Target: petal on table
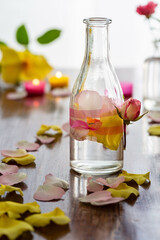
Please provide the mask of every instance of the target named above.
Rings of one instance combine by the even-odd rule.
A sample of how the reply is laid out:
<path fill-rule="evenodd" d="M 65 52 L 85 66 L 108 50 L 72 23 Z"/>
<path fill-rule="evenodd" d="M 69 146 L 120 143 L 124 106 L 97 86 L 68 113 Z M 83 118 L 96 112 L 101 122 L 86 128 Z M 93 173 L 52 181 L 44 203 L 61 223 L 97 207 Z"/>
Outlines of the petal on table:
<path fill-rule="evenodd" d="M 55 97 L 68 97 L 72 94 L 71 93 L 68 89 L 66 89 L 58 88 L 60 89 L 56 89 L 52 90 L 51 94 Z"/>
<path fill-rule="evenodd" d="M 0 217 L 0 237 L 2 237 L 4 235 L 8 237 L 9 239 L 13 240 L 15 239 L 23 233 L 23 232 L 28 231 L 34 231 L 33 227 L 29 224 L 23 221 L 13 219 L 8 217 L 9 216 L 4 215 Z"/>
<path fill-rule="evenodd" d="M 107 178 L 106 179 L 100 178 L 96 179 L 96 182 L 100 183 L 106 186 L 111 188 L 115 188 L 119 186 L 119 184 L 124 182 L 125 180 L 124 176 L 120 176 L 122 177 Z"/>
<path fill-rule="evenodd" d="M 52 143 L 55 139 L 55 137 L 50 137 L 43 135 L 35 137 L 38 139 L 36 140 L 38 140 L 43 144 L 48 144 Z"/>
<path fill-rule="evenodd" d="M 23 196 L 23 193 L 21 189 L 19 188 L 6 185 L 1 185 L 0 188 L 0 196 L 5 194 L 7 192 L 11 192 L 15 191 L 20 193 L 21 196 Z"/>
<path fill-rule="evenodd" d="M 148 113 L 147 115 L 149 119 L 150 117 L 150 120 L 154 123 L 160 123 L 160 113 L 158 112 L 151 112 L 153 113 Z"/>
<path fill-rule="evenodd" d="M 124 176 L 125 180 L 125 182 L 127 182 L 133 180 L 138 184 L 140 185 L 147 181 L 150 181 L 150 176 L 149 178 L 150 172 L 148 172 L 145 174 L 136 174 L 128 173 L 128 172 L 123 170 L 121 174 L 118 176 Z"/>
<path fill-rule="evenodd" d="M 13 174 L 9 174 L 0 176 L 0 184 L 7 185 L 13 185 L 21 182 L 27 178 L 27 174 L 25 173 L 11 173 Z"/>
<path fill-rule="evenodd" d="M 58 178 L 54 176 L 50 173 L 51 174 L 46 175 L 45 178 L 45 182 L 42 184 L 48 184 L 58 187 L 65 189 L 68 189 L 69 187 L 69 183 L 66 181 L 62 179 Z"/>
<path fill-rule="evenodd" d="M 80 202 L 90 203 L 91 202 L 97 202 L 106 201 L 111 198 L 112 198 L 110 193 L 105 190 L 106 191 L 100 191 L 92 193 L 84 197 L 80 198 L 79 199 Z"/>
<path fill-rule="evenodd" d="M 4 175 L 7 174 L 14 173 L 18 172 L 18 167 L 15 165 L 9 165 L 5 163 L 0 163 L 0 173 Z"/>
<path fill-rule="evenodd" d="M 70 124 L 67 122 L 62 125 L 62 129 L 69 134 L 70 132 Z"/>
<path fill-rule="evenodd" d="M 88 180 L 87 190 L 90 192 L 95 192 L 104 190 L 103 189 L 103 185 L 99 184 L 92 180 L 94 179 L 91 177 L 89 177 Z"/>
<path fill-rule="evenodd" d="M 55 125 L 48 126 L 46 125 L 41 125 L 41 126 L 37 133 L 38 136 L 45 134 L 47 134 L 47 130 L 48 131 L 51 129 L 59 134 L 62 134 L 62 131 L 60 127 Z M 49 134 L 52 136 L 56 135 L 53 133 L 54 134 Z"/>
<path fill-rule="evenodd" d="M 22 140 L 24 141 L 19 141 L 16 145 L 17 148 L 24 149 L 27 151 L 34 151 L 39 150 L 37 149 L 41 146 L 37 143 L 33 143 L 26 141 Z"/>
<path fill-rule="evenodd" d="M 131 194 L 135 194 L 133 195 L 138 196 L 139 194 L 139 192 L 134 188 L 129 186 L 125 183 L 121 183 L 118 187 L 114 189 L 112 188 L 107 189 L 107 191 L 111 193 L 112 197 L 121 197 L 125 199 L 127 199 Z"/>
<path fill-rule="evenodd" d="M 91 202 L 91 205 L 100 206 L 102 206 L 116 203 L 120 202 L 126 199 L 119 197 L 114 197 L 104 202 Z"/>
<path fill-rule="evenodd" d="M 33 197 L 34 197 L 34 199 L 42 201 L 47 201 L 61 199 L 62 197 L 65 193 L 65 192 L 62 188 L 58 187 L 48 184 L 44 184 L 44 185 L 39 186 L 35 193 Z"/>
<path fill-rule="evenodd" d="M 153 126 L 149 127 L 148 132 L 150 135 L 160 136 L 160 125 L 155 125 L 157 126 Z"/>
<path fill-rule="evenodd" d="M 40 207 L 37 203 L 38 202 L 27 203 L 23 204 L 15 202 L 10 201 L 6 201 L 4 202 L 0 202 L 0 216 L 1 216 L 6 213 L 7 213 L 9 217 L 14 218 L 19 218 L 21 213 L 22 214 L 25 213 L 27 211 L 29 211 L 31 213 L 39 213 L 41 212 Z"/>
<path fill-rule="evenodd" d="M 0 150 L 0 153 L 5 157 L 22 157 L 28 155 L 28 153 L 23 149 L 19 149 L 15 150 Z"/>
<path fill-rule="evenodd" d="M 26 98 L 28 94 L 26 93 L 28 92 L 22 91 L 19 91 L 15 92 L 11 92 L 7 94 L 7 99 L 12 100 L 17 100 L 21 99 Z"/>
<path fill-rule="evenodd" d="M 29 154 L 23 157 L 7 157 L 3 159 L 2 158 L 2 162 L 8 163 L 9 162 L 12 160 L 13 160 L 18 164 L 23 165 L 27 165 L 35 161 L 35 156 L 31 154 Z"/>
<path fill-rule="evenodd" d="M 50 222 L 51 221 L 59 225 L 64 225 L 69 223 L 70 221 L 70 220 L 64 213 L 61 209 L 57 208 L 55 208 L 52 212 L 40 214 L 35 214 L 30 216 L 26 218 L 25 217 L 25 222 L 26 221 L 32 225 L 36 227 L 43 227 L 49 224 Z"/>

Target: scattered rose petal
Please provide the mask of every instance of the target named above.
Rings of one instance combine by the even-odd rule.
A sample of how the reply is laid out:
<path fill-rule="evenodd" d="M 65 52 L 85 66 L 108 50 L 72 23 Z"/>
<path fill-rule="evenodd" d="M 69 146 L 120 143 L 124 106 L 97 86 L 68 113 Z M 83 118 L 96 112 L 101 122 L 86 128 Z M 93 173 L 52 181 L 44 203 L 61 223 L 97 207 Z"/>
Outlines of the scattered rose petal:
<path fill-rule="evenodd" d="M 155 125 L 157 126 L 153 126 L 149 127 L 148 131 L 150 135 L 160 136 L 160 125 Z"/>
<path fill-rule="evenodd" d="M 0 195 L 4 195 L 6 191 L 7 192 L 11 192 L 15 191 L 19 192 L 22 197 L 23 195 L 23 193 L 21 189 L 19 188 L 6 185 L 1 185 L 0 188 Z"/>
<path fill-rule="evenodd" d="M 70 132 L 70 125 L 67 121 L 67 123 L 65 123 L 62 125 L 62 129 L 69 134 Z"/>
<path fill-rule="evenodd" d="M 39 150 L 37 149 L 41 146 L 37 143 L 33 143 L 26 141 L 20 141 L 16 144 L 16 148 L 17 147 L 21 149 L 25 149 L 27 151 L 34 151 Z"/>
<path fill-rule="evenodd" d="M 4 175 L 12 173 L 14 173 L 18 172 L 18 167 L 15 165 L 9 165 L 4 163 L 0 163 L 0 173 Z"/>
<path fill-rule="evenodd" d="M 34 231 L 33 227 L 29 224 L 23 221 L 17 220 L 10 218 L 6 215 L 4 215 L 0 217 L 0 237 L 4 236 L 3 235 L 7 236 L 10 240 L 14 240 L 15 239 L 23 233 L 23 232 L 28 231 Z"/>
<path fill-rule="evenodd" d="M 15 150 L 0 150 L 0 153 L 5 157 L 22 157 L 27 155 L 29 154 L 25 151 L 27 150 L 22 149 L 19 149 Z"/>
<path fill-rule="evenodd" d="M 55 208 L 52 212 L 40 214 L 35 214 L 30 216 L 26 218 L 25 217 L 25 222 L 26 221 L 32 225 L 36 227 L 43 227 L 49 224 L 51 221 L 59 225 L 64 225 L 69 223 L 70 221 L 70 220 L 64 213 L 61 209 L 57 208 Z"/>
<path fill-rule="evenodd" d="M 112 197 L 121 197 L 125 199 L 127 199 L 132 193 L 136 196 L 140 195 L 139 194 L 139 192 L 134 188 L 129 186 L 125 183 L 121 183 L 118 187 L 114 189 L 112 188 L 107 189 L 107 191 L 111 193 L 112 195 Z"/>
<path fill-rule="evenodd" d="M 84 197 L 80 198 L 79 199 L 80 202 L 90 203 L 91 202 L 97 202 L 106 201 L 111 198 L 112 198 L 110 193 L 106 191 L 97 191 L 99 192 L 95 192 L 88 195 Z"/>
<path fill-rule="evenodd" d="M 120 173 L 119 177 L 122 176 L 125 178 L 125 182 L 127 182 L 133 180 L 139 185 L 143 184 L 145 181 L 150 181 L 149 174 L 150 176 L 150 172 L 148 172 L 145 174 L 135 174 L 127 173 L 129 172 L 123 170 L 121 174 Z"/>
<path fill-rule="evenodd" d="M 17 100 L 21 99 L 26 98 L 28 94 L 26 93 L 28 92 L 22 91 L 18 92 L 12 92 L 7 94 L 7 99 L 12 100 Z"/>
<path fill-rule="evenodd" d="M 125 180 L 125 179 L 122 175 L 121 177 L 109 178 L 105 179 L 101 178 L 96 179 L 96 182 L 100 183 L 106 186 L 111 188 L 115 188 L 119 186 L 119 184 L 124 182 Z"/>
<path fill-rule="evenodd" d="M 94 182 L 92 177 L 89 177 L 88 180 L 87 190 L 90 192 L 95 192 L 104 190 L 103 189 L 103 185 L 101 185 L 97 183 L 95 181 Z"/>
<path fill-rule="evenodd" d="M 61 89 L 55 89 L 51 91 L 53 92 L 51 92 L 54 97 L 67 97 L 71 95 L 71 93 L 68 89 L 64 89 L 60 88 Z"/>
<path fill-rule="evenodd" d="M 23 204 L 15 202 L 10 201 L 6 201 L 4 202 L 0 202 L 0 216 L 1 216 L 6 213 L 7 213 L 10 218 L 20 218 L 20 214 L 22 214 L 27 211 L 29 211 L 31 213 L 38 213 L 42 212 L 40 210 L 40 206 L 36 203 L 38 202 L 27 203 Z"/>
<path fill-rule="evenodd" d="M 60 127 L 55 125 L 48 126 L 46 125 L 41 125 L 41 126 L 37 133 L 37 136 L 44 135 L 42 134 L 47 134 L 47 130 L 48 132 L 51 128 L 54 132 L 55 130 L 58 134 L 62 134 L 62 131 Z M 53 133 L 54 134 L 49 134 L 52 136 L 56 135 Z"/>
<path fill-rule="evenodd" d="M 38 139 L 36 140 L 38 140 L 43 144 L 48 144 L 52 143 L 55 139 L 55 137 L 50 137 L 43 135 L 35 137 Z"/>
<path fill-rule="evenodd" d="M 149 117 L 152 122 L 153 123 L 160 123 L 160 113 L 158 112 L 151 112 L 153 113 L 148 113 L 148 115 L 147 113 L 148 119 Z"/>
<path fill-rule="evenodd" d="M 91 205 L 100 206 L 102 206 L 116 203 L 120 202 L 126 199 L 118 197 L 114 197 L 104 202 L 91 202 Z"/>
<path fill-rule="evenodd" d="M 9 162 L 12 160 L 13 160 L 18 164 L 23 165 L 27 165 L 33 162 L 34 162 L 35 158 L 36 157 L 31 154 L 29 154 L 23 157 L 9 157 L 2 159 L 2 162 L 8 163 Z"/>
<path fill-rule="evenodd" d="M 69 187 L 69 183 L 62 179 L 58 178 L 57 178 L 51 174 L 49 174 L 45 176 L 45 182 L 42 184 L 48 184 L 58 187 L 65 189 L 68 189 Z"/>
<path fill-rule="evenodd" d="M 0 176 L 0 184 L 7 185 L 13 185 L 21 182 L 27 178 L 27 174 L 25 173 L 11 173 L 13 174 L 9 174 Z"/>
<path fill-rule="evenodd" d="M 38 188 L 35 193 L 33 197 L 34 197 L 34 199 L 42 201 L 48 201 L 57 199 L 61 199 L 61 198 L 65 193 L 65 192 L 62 188 L 58 187 L 48 184 L 44 184 L 44 185 L 38 187 Z"/>

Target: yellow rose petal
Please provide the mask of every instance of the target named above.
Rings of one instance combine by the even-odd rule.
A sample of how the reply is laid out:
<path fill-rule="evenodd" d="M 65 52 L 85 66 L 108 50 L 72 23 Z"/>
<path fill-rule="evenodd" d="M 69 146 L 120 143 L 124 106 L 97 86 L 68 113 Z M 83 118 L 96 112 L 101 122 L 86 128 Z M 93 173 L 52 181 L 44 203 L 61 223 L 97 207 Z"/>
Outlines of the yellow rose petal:
<path fill-rule="evenodd" d="M 34 162 L 35 158 L 35 156 L 31 154 L 29 154 L 23 157 L 7 157 L 3 159 L 2 158 L 2 162 L 8 163 L 9 161 L 13 160 L 18 164 L 23 165 L 27 165 L 33 162 Z"/>
<path fill-rule="evenodd" d="M 64 213 L 61 209 L 57 208 L 55 208 L 54 211 L 47 213 L 39 214 L 35 214 L 30 216 L 26 218 L 25 217 L 25 222 L 26 221 L 32 225 L 36 227 L 43 227 L 49 224 L 50 222 L 51 221 L 59 225 L 64 225 L 69 223 L 70 221 L 70 220 Z"/>
<path fill-rule="evenodd" d="M 9 216 L 4 215 L 0 217 L 0 237 L 4 236 L 3 235 L 7 236 L 10 240 L 14 240 L 15 239 L 23 233 L 23 232 L 28 231 L 34 231 L 33 227 L 29 224 L 23 221 L 13 219 L 8 217 Z"/>
<path fill-rule="evenodd" d="M 38 136 L 45 134 L 47 134 L 47 130 L 48 132 L 51 128 L 54 132 L 55 130 L 58 134 L 62 134 L 62 131 L 60 127 L 55 125 L 48 126 L 46 125 L 41 125 L 41 126 L 37 133 Z M 56 134 L 50 134 L 49 135 L 53 136 Z"/>
<path fill-rule="evenodd" d="M 112 197 L 121 197 L 127 199 L 132 193 L 136 196 L 140 195 L 139 194 L 139 192 L 134 188 L 129 186 L 125 183 L 121 183 L 118 187 L 114 189 L 112 188 L 107 189 L 107 191 L 111 192 Z"/>
<path fill-rule="evenodd" d="M 36 203 L 38 202 L 27 203 L 23 204 L 10 201 L 5 201 L 7 202 L 0 202 L 0 216 L 1 216 L 6 213 L 7 213 L 9 217 L 14 218 L 18 218 L 21 216 L 19 215 L 25 212 L 28 211 L 32 213 L 38 213 L 42 212 L 40 210 L 40 206 Z"/>
<path fill-rule="evenodd" d="M 160 125 L 155 125 L 157 126 L 153 126 L 149 127 L 148 132 L 150 135 L 160 136 Z"/>
<path fill-rule="evenodd" d="M 1 185 L 0 188 L 0 195 L 4 195 L 6 193 L 4 192 L 9 192 L 18 191 L 22 197 L 23 195 L 23 193 L 21 189 L 19 188 L 6 185 Z"/>
<path fill-rule="evenodd" d="M 150 181 L 150 180 L 149 176 L 150 172 L 148 172 L 145 174 L 134 174 L 128 173 L 128 172 L 123 170 L 121 174 L 118 176 L 124 176 L 125 178 L 125 182 L 130 182 L 128 181 L 134 180 L 137 184 L 141 185 L 142 184 L 147 180 Z"/>

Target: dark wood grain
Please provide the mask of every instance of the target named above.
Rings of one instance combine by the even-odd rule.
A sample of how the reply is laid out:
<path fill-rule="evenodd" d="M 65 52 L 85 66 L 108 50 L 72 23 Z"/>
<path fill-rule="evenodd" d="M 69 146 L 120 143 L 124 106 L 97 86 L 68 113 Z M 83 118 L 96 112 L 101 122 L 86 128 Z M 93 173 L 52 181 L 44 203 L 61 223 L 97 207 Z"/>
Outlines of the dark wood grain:
<path fill-rule="evenodd" d="M 81 176 L 70 169 L 69 164 L 69 137 L 65 134 L 55 143 L 48 145 L 42 145 L 37 152 L 32 153 L 37 157 L 35 163 L 24 167 L 20 167 L 20 171 L 26 172 L 28 176 L 24 183 L 17 185 L 23 189 L 24 193 L 24 198 L 15 193 L 8 193 L 2 200 L 11 200 L 24 203 L 34 201 L 33 195 L 39 185 L 43 184 L 45 175 L 49 173 L 66 180 L 70 183 L 70 188 L 65 194 L 63 200 L 47 202 L 38 202 L 41 208 L 42 212 L 47 212 L 52 210 L 56 207 L 60 207 L 71 219 L 69 226 L 58 226 L 51 224 L 44 228 L 37 228 L 34 233 L 26 233 L 18 239 L 27 239 L 40 240 L 45 239 L 50 240 L 54 239 L 75 240 L 99 240 L 103 239 L 112 240 L 146 240 L 150 239 L 155 240 L 160 239 L 160 142 L 160 138 L 147 135 L 147 131 L 149 124 L 146 116 L 142 120 L 128 127 L 127 142 L 127 147 L 124 156 L 124 169 L 129 172 L 138 173 L 142 173 L 151 172 L 151 184 L 142 186 L 134 186 L 139 189 L 140 195 L 138 198 L 131 196 L 128 200 L 118 204 L 101 207 L 96 207 L 80 203 L 77 198 L 86 194 L 86 188 L 87 180 L 85 176 Z M 69 99 L 54 98 L 49 95 L 42 97 L 32 97 L 17 101 L 6 100 L 6 91 L 0 90 L 0 149 L 14 149 L 17 142 L 21 140 L 35 141 L 35 135 L 42 123 L 48 125 L 55 124 L 61 126 L 64 122 L 68 121 L 68 108 Z M 134 82 L 134 96 L 138 98 L 142 98 L 142 82 L 141 75 L 134 69 L 127 70 L 119 69 L 118 73 L 120 80 Z M 75 71 L 66 72 L 71 76 L 71 82 L 75 79 L 77 72 Z"/>

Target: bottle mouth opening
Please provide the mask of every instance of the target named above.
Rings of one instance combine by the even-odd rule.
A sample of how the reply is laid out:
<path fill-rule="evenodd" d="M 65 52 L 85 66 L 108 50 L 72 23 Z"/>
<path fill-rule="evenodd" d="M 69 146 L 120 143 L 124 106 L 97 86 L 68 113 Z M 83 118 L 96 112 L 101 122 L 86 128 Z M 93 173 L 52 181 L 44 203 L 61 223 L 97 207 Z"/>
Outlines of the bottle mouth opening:
<path fill-rule="evenodd" d="M 95 17 L 91 18 L 87 18 L 83 20 L 83 23 L 87 24 L 89 26 L 100 26 L 101 27 L 109 24 L 113 21 L 111 19 L 98 17 Z"/>

